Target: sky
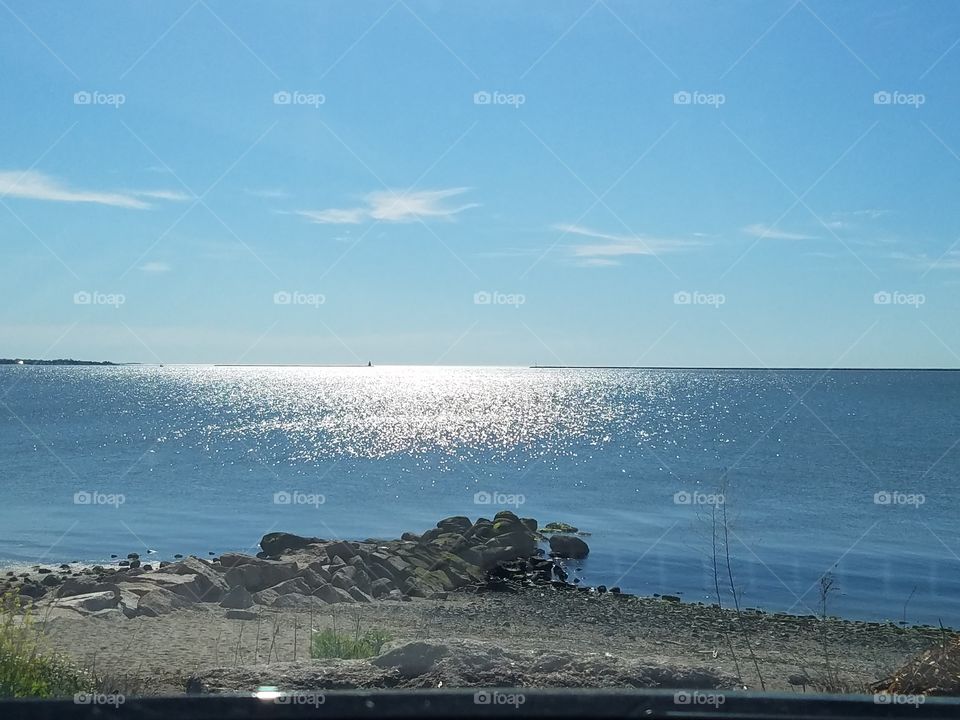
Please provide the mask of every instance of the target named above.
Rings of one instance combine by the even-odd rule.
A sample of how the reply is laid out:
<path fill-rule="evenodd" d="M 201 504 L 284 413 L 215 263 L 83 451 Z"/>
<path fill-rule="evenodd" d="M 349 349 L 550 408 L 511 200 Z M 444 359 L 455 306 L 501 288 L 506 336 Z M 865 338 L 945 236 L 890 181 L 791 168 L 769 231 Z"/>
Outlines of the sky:
<path fill-rule="evenodd" d="M 960 367 L 960 125 L 960 8 L 952 0 L 826 2 L 822 0 L 455 2 L 432 0 L 261 3 L 194 0 L 110 5 L 1 0 L 0 156 L 0 357 L 76 358 L 155 363 L 243 363 L 825 367 Z"/>

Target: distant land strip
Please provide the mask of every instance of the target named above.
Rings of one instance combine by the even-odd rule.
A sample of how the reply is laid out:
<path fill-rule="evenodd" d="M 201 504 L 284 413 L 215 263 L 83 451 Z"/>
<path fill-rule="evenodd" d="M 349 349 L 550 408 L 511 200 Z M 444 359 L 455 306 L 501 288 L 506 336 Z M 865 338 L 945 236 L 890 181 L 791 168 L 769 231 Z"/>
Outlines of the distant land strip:
<path fill-rule="evenodd" d="M 0 358 L 0 365 L 32 365 L 55 366 L 112 366 L 118 364 L 108 361 L 94 361 L 67 359 L 56 359 L 48 360 L 19 358 L 21 359 Z"/>

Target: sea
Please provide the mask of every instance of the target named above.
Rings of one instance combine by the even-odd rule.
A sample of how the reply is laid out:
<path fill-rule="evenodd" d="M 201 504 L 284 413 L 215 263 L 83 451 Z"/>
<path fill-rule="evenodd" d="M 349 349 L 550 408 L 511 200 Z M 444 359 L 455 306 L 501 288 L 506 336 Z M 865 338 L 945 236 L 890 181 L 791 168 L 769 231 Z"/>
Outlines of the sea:
<path fill-rule="evenodd" d="M 643 595 L 674 595 L 688 602 L 738 604 L 775 612 L 960 627 L 960 524 L 957 520 L 960 473 L 960 372 L 907 370 L 581 369 L 506 367 L 416 367 L 24 366 L 0 366 L 0 565 L 116 562 L 131 552 L 160 561 L 179 553 L 206 557 L 227 551 L 255 552 L 263 534 L 280 530 L 331 539 L 395 538 L 405 531 L 423 532 L 445 516 L 491 517 L 500 510 L 576 526 L 591 549 L 587 560 L 567 562 L 572 578 Z"/>

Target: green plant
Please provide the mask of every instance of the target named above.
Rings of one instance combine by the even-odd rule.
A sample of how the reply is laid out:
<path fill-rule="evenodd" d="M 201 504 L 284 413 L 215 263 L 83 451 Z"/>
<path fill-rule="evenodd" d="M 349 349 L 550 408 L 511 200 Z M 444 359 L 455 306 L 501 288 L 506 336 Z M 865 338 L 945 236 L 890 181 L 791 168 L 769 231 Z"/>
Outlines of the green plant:
<path fill-rule="evenodd" d="M 39 629 L 30 610 L 22 607 L 19 596 L 9 593 L 0 598 L 0 698 L 45 698 L 69 696 L 81 692 L 88 692 L 95 689 L 97 684 L 92 674 L 82 670 L 61 656 L 43 651 L 39 642 Z"/>
<path fill-rule="evenodd" d="M 373 629 L 361 632 L 359 615 L 356 617 L 353 633 L 339 632 L 336 626 L 336 616 L 334 616 L 334 627 L 312 631 L 310 653 L 312 659 L 327 658 L 352 659 L 361 659 L 371 657 L 379 654 L 384 644 L 392 639 L 390 635 L 381 629 Z"/>

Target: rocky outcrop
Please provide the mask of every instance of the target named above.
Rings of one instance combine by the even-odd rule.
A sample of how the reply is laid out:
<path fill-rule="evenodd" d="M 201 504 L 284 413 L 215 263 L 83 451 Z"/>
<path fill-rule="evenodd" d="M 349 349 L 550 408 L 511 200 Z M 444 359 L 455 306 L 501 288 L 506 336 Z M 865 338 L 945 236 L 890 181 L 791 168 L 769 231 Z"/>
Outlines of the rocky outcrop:
<path fill-rule="evenodd" d="M 505 591 L 532 584 L 563 583 L 566 574 L 558 563 L 539 557 L 537 521 L 503 510 L 491 518 L 446 517 L 421 535 L 405 534 L 400 540 L 332 541 L 283 533 L 270 533 L 261 540 L 262 553 L 255 557 L 238 553 L 225 553 L 211 561 L 193 556 L 162 564 L 158 569 L 147 571 L 144 567 L 98 568 L 46 584 L 27 577 L 20 583 L 19 592 L 59 610 L 82 614 L 111 612 L 129 617 L 161 615 L 197 603 L 218 605 L 225 610 L 246 611 L 261 608 L 308 608 L 335 603 L 368 603 L 377 600 L 404 600 L 413 597 L 441 599 L 456 590 L 484 590 Z M 584 557 L 587 545 L 577 538 L 553 536 L 550 545 L 561 557 Z M 55 577 L 52 572 L 41 577 Z"/>

